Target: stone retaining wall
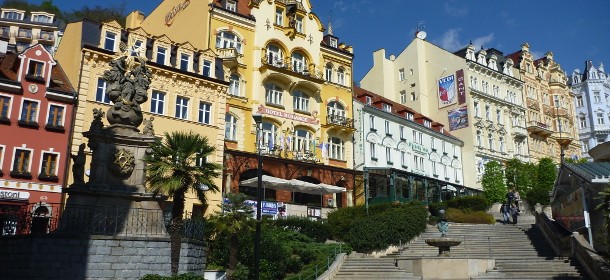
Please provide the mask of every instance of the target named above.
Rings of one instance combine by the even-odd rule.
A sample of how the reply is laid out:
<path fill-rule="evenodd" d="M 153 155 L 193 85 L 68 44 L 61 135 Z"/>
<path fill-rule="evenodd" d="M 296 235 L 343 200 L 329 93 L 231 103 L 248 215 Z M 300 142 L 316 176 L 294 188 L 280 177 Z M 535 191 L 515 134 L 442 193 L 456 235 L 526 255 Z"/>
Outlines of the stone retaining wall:
<path fill-rule="evenodd" d="M 50 234 L 38 236 L 6 236 L 0 238 L 0 271 L 3 279 L 117 279 L 136 280 L 147 274 L 170 275 L 170 243 L 169 238 L 165 238 L 90 236 L 71 236 Z M 190 240 L 183 240 L 182 244 L 180 266 L 180 273 L 190 272 L 202 276 L 205 266 L 204 243 Z"/>

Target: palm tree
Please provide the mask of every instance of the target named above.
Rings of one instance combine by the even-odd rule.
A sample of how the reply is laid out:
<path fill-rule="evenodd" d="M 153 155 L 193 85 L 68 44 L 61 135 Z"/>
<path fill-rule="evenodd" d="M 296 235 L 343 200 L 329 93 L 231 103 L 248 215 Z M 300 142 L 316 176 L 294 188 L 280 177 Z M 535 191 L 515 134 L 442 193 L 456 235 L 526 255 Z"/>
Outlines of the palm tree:
<path fill-rule="evenodd" d="M 146 179 L 150 191 L 154 194 L 163 194 L 173 199 L 173 207 L 171 213 L 171 221 L 169 229 L 171 248 L 171 271 L 174 276 L 178 274 L 181 243 L 181 238 L 183 230 L 183 219 L 185 196 L 188 191 L 193 191 L 202 202 L 206 205 L 205 190 L 217 192 L 218 188 L 212 180 L 220 176 L 221 165 L 215 163 L 207 162 L 206 157 L 213 154 L 215 147 L 210 145 L 207 138 L 198 134 L 182 132 L 166 133 L 163 139 L 159 139 L 151 145 L 151 151 L 145 155 L 144 160 L 147 164 L 147 175 Z"/>
<path fill-rule="evenodd" d="M 255 211 L 249 206 L 244 203 L 247 197 L 241 193 L 236 194 L 230 193 L 226 195 L 227 201 L 222 204 L 222 213 L 217 213 L 209 219 L 210 223 L 213 225 L 216 237 L 228 235 L 230 239 L 229 258 L 227 273 L 227 277 L 229 280 L 233 279 L 233 275 L 237 267 L 238 249 L 239 245 L 238 242 L 240 234 L 254 229 L 253 217 L 252 214 Z"/>

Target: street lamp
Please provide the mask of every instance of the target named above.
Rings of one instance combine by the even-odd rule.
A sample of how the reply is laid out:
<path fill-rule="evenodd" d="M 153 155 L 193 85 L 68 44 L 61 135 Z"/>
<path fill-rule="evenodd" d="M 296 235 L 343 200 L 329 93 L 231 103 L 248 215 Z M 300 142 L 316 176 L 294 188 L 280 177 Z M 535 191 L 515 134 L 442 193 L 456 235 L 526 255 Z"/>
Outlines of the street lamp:
<path fill-rule="evenodd" d="M 557 100 L 555 100 L 555 110 L 556 114 L 555 117 L 557 118 L 557 122 L 560 135 L 558 143 L 560 144 L 560 159 L 563 164 L 564 161 L 564 155 L 565 157 L 564 151 L 562 133 L 562 123 L 558 113 L 559 108 L 559 104 L 557 104 Z"/>
<path fill-rule="evenodd" d="M 261 209 L 262 187 L 262 165 L 261 144 L 262 118 L 262 114 L 257 113 L 253 113 L 252 116 L 256 124 L 256 146 L 258 155 L 257 158 L 258 163 L 257 174 L 258 179 L 257 188 L 257 193 L 256 200 L 257 198 L 256 221 L 255 246 L 254 251 L 255 267 L 254 274 L 255 280 L 260 280 L 260 263 L 261 223 Z"/>

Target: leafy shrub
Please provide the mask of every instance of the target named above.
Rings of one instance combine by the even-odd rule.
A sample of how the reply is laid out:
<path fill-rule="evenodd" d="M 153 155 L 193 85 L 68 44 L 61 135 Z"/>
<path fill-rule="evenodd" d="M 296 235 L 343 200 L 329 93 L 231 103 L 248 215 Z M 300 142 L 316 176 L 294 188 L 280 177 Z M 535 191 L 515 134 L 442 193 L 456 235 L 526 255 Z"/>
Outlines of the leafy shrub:
<path fill-rule="evenodd" d="M 170 276 L 162 276 L 154 274 L 148 274 L 141 278 L 141 280 L 204 280 L 206 279 L 202 276 L 198 276 L 193 274 L 185 273 L 187 274 L 180 274 L 174 277 Z"/>
<path fill-rule="evenodd" d="M 359 205 L 361 206 L 356 206 L 337 209 L 329 213 L 327 219 L 329 223 L 331 228 L 331 232 L 333 239 L 338 240 L 342 240 L 343 235 L 349 231 L 358 220 L 366 216 L 366 209 L 364 205 Z"/>
<path fill-rule="evenodd" d="M 305 218 L 293 217 L 289 217 L 286 219 L 280 219 L 270 222 L 275 226 L 300 233 L 305 235 L 313 239 L 318 242 L 324 242 L 331 237 L 331 232 L 329 224 L 318 221 L 313 221 L 309 219 Z"/>
<path fill-rule="evenodd" d="M 351 246 L 355 251 L 369 253 L 375 251 L 386 249 L 389 245 L 396 245 L 400 242 L 406 242 L 417 236 L 425 230 L 427 213 L 426 209 L 420 204 L 384 204 L 369 208 L 369 215 L 356 216 L 352 216 L 350 226 L 341 236 L 343 240 Z M 343 213 L 332 219 L 329 214 L 329 223 L 333 226 L 333 222 L 338 217 L 345 218 Z M 348 224 L 345 220 L 338 219 L 338 225 L 341 226 Z M 345 211 L 353 213 L 355 211 Z M 337 231 L 336 227 L 333 232 Z"/>
<path fill-rule="evenodd" d="M 441 209 L 447 209 L 447 202 L 445 201 L 441 202 L 431 203 L 428 205 L 428 211 L 429 211 L 431 215 L 430 219 L 433 215 L 434 216 L 438 217 L 439 215 L 438 211 Z"/>
<path fill-rule="evenodd" d="M 486 198 L 482 196 L 463 196 L 461 197 L 456 197 L 446 202 L 449 208 L 455 208 L 464 210 L 468 209 L 474 211 L 486 211 L 490 206 L 487 202 Z"/>
<path fill-rule="evenodd" d="M 465 210 L 454 208 L 449 208 L 444 216 L 448 221 L 458 223 L 486 224 L 495 224 L 495 218 L 491 215 L 483 211 L 477 211 Z"/>

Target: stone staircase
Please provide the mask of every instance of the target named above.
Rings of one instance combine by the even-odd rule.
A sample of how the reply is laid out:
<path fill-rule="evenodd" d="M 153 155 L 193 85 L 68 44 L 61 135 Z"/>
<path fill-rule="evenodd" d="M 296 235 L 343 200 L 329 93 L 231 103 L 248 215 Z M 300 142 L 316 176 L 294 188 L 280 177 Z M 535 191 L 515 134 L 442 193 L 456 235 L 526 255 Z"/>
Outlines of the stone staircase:
<path fill-rule="evenodd" d="M 450 224 L 448 237 L 463 239 L 462 244 L 451 249 L 451 256 L 462 258 L 494 258 L 497 266 L 492 270 L 483 275 L 471 278 L 480 280 L 503 279 L 539 280 L 543 279 L 564 280 L 591 279 L 580 265 L 569 259 L 556 257 L 539 229 L 533 225 L 535 222 L 533 216 L 526 213 L 521 213 L 518 224 L 504 225 L 500 223 L 494 225 Z M 333 279 L 422 279 L 421 277 L 397 268 L 395 264 L 395 257 L 435 257 L 438 253 L 437 248 L 429 246 L 423 241 L 428 238 L 438 238 L 440 234 L 435 226 L 428 226 L 426 232 L 400 250 L 379 258 L 357 254 L 353 254 L 347 257 Z"/>

